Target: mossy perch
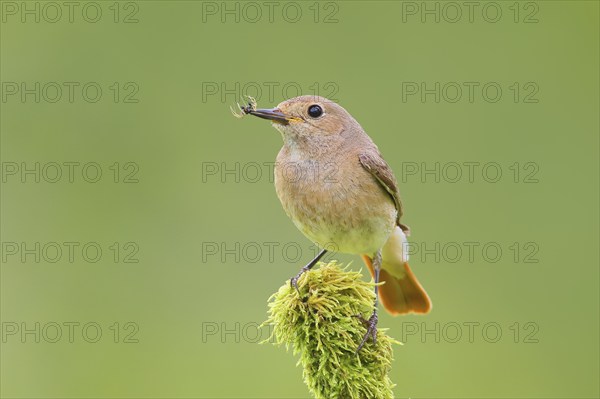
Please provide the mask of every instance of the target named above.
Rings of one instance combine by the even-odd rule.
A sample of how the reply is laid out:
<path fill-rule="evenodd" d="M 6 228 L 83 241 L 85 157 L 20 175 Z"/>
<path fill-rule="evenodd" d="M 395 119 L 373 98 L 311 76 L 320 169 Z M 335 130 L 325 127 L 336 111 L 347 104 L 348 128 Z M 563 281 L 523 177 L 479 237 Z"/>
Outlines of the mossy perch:
<path fill-rule="evenodd" d="M 361 273 L 349 271 L 332 262 L 319 267 L 303 274 L 297 283 L 301 296 L 287 282 L 270 298 L 268 319 L 264 324 L 273 327 L 271 339 L 278 345 L 285 344 L 287 348 L 292 347 L 294 354 L 300 353 L 299 363 L 303 368 L 304 380 L 313 396 L 318 399 L 393 398 L 392 389 L 394 385 L 389 378 L 393 353 L 392 344 L 398 342 L 387 336 L 384 329 L 378 329 L 376 344 L 369 340 L 357 354 L 356 350 L 367 330 L 358 314 L 369 317 L 372 312 L 374 300 L 374 283 L 363 282 Z"/>

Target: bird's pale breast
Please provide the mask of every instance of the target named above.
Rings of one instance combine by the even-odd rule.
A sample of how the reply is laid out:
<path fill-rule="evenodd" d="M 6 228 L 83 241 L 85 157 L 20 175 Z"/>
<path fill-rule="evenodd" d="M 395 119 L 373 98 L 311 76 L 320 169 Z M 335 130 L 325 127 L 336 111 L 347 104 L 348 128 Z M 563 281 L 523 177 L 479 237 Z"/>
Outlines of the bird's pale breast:
<path fill-rule="evenodd" d="M 362 167 L 355 153 L 336 157 L 336 162 L 318 161 L 311 159 L 304 159 L 296 154 L 291 153 L 283 148 L 278 157 L 275 172 L 275 184 L 277 193 L 285 211 L 302 233 L 319 246 L 345 253 L 362 254 L 373 254 L 383 246 L 394 229 L 397 212 L 393 201 L 372 175 Z"/>

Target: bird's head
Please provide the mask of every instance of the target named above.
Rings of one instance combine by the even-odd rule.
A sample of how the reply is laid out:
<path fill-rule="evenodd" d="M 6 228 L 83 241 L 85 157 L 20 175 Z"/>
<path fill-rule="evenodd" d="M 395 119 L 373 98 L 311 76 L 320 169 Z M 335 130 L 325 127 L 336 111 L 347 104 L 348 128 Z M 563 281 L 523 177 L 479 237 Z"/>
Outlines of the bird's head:
<path fill-rule="evenodd" d="M 247 113 L 262 118 L 271 120 L 274 127 L 282 133 L 285 142 L 296 144 L 303 142 L 311 143 L 334 140 L 344 132 L 360 127 L 354 119 L 344 108 L 332 101 L 320 96 L 307 95 L 293 98 L 280 103 L 275 109 L 252 109 Z"/>

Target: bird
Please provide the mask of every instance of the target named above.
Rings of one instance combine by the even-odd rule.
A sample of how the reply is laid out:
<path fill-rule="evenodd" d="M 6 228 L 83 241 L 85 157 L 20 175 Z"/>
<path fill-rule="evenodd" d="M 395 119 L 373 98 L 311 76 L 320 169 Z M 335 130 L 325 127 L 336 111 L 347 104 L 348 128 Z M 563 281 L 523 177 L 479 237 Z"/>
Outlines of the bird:
<path fill-rule="evenodd" d="M 242 113 L 269 120 L 282 136 L 283 145 L 276 158 L 274 173 L 276 193 L 287 215 L 304 235 L 322 249 L 315 258 L 306 265 L 291 279 L 290 284 L 298 290 L 297 283 L 302 274 L 310 269 L 329 251 L 360 255 L 367 266 L 375 282 L 375 300 L 373 312 L 368 319 L 363 318 L 367 331 L 357 350 L 361 350 L 370 336 L 375 343 L 378 319 L 377 307 L 380 300 L 385 310 L 392 315 L 429 313 L 432 307 L 432 301 L 408 265 L 408 238 L 410 228 L 402 222 L 403 208 L 397 182 L 392 170 L 373 141 L 351 114 L 335 102 L 316 95 L 304 95 L 283 101 L 272 109 L 258 109 L 253 98 L 247 107 L 239 107 Z"/>

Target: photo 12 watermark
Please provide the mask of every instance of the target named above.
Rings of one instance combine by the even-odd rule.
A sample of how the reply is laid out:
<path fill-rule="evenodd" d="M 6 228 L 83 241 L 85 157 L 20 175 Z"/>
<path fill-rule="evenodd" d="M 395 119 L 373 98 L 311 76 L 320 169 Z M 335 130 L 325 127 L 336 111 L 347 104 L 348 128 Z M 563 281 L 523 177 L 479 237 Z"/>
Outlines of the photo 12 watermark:
<path fill-rule="evenodd" d="M 308 261 L 315 258 L 323 248 L 328 251 L 322 259 L 322 262 L 327 262 L 332 259 L 336 255 L 338 246 L 333 242 L 325 243 L 323 246 L 317 245 L 306 240 L 300 243 L 293 241 L 282 242 L 276 241 L 219 241 L 205 241 L 201 243 L 201 257 L 202 263 L 212 262 L 231 263 L 266 263 L 270 264 L 282 262 L 295 264 L 304 261 Z"/>
<path fill-rule="evenodd" d="M 290 81 L 283 82 L 269 81 L 247 81 L 243 82 L 237 81 L 203 81 L 201 85 L 202 103 L 217 102 L 225 104 L 230 104 L 238 102 L 243 102 L 243 98 L 251 97 L 258 102 L 263 102 L 271 104 L 283 100 L 303 95 L 309 95 L 325 97 L 332 101 L 337 101 L 336 97 L 340 89 L 338 83 L 333 81 L 317 82 L 310 82 L 310 83 Z"/>
<path fill-rule="evenodd" d="M 61 23 L 70 24 L 79 23 L 94 24 L 107 21 L 116 24 L 136 24 L 140 22 L 140 3 L 135 1 L 107 1 L 0 1 L 1 20 L 3 24 L 13 24 L 17 23 L 26 24 L 57 24 Z"/>
<path fill-rule="evenodd" d="M 431 343 L 439 344 L 444 343 L 454 344 L 461 343 L 482 343 L 493 344 L 503 342 L 518 344 L 536 344 L 540 342 L 538 334 L 540 329 L 538 323 L 530 321 L 523 322 L 471 321 L 424 322 L 401 322 L 400 327 L 400 341 L 407 344 L 415 342 L 424 344 Z"/>
<path fill-rule="evenodd" d="M 84 241 L 2 241 L 0 245 L 2 263 L 10 263 L 33 264 L 79 263 L 94 264 L 103 261 L 116 264 L 124 263 L 129 264 L 136 264 L 140 262 L 140 246 L 136 241 L 112 242 Z"/>
<path fill-rule="evenodd" d="M 138 323 L 130 321 L 122 322 L 117 321 L 108 323 L 93 321 L 3 321 L 1 327 L 2 344 L 6 344 L 21 343 L 19 344 L 62 343 L 72 344 L 77 343 L 84 343 L 93 344 L 100 343 L 131 344 L 140 343 L 138 335 L 140 329 Z"/>
<path fill-rule="evenodd" d="M 131 161 L 107 163 L 101 163 L 93 161 L 59 161 L 35 161 L 6 161 L 1 163 L 0 171 L 2 183 L 15 184 L 28 184 L 41 183 L 58 184 L 65 183 L 69 184 L 78 183 L 98 183 L 104 181 L 115 183 L 136 184 L 140 182 L 139 174 L 140 168 L 139 163 Z"/>
<path fill-rule="evenodd" d="M 137 82 L 129 81 L 125 82 L 65 81 L 2 81 L 0 95 L 2 103 L 71 103 L 86 103 L 93 104 L 106 102 L 120 104 L 136 104 L 140 102 L 140 86 Z"/>
<path fill-rule="evenodd" d="M 341 2 L 337 1 L 201 1 L 202 13 L 201 22 L 205 24 L 210 23 L 244 23 L 248 24 L 265 23 L 288 23 L 311 22 L 317 24 L 334 24 L 339 23 Z"/>
<path fill-rule="evenodd" d="M 492 104 L 499 103 L 536 104 L 540 102 L 540 86 L 536 81 L 512 82 L 484 81 L 404 81 L 401 84 L 401 98 L 403 103 L 445 103 L 472 104 L 479 103 Z"/>
<path fill-rule="evenodd" d="M 277 167 L 277 178 L 292 183 L 302 182 L 311 183 L 321 183 L 331 185 L 341 183 L 338 179 L 339 173 L 339 164 L 332 162 L 327 162 L 321 163 L 310 160 L 298 162 L 275 162 L 271 161 L 259 162 L 235 162 L 231 163 L 212 161 L 203 161 L 201 164 L 201 177 L 202 183 L 217 182 L 222 184 L 233 183 L 274 183 Z"/>
<path fill-rule="evenodd" d="M 449 24 L 466 23 L 470 24 L 479 23 L 495 24 L 506 21 L 516 24 L 536 24 L 540 22 L 540 3 L 533 1 L 507 1 L 401 1 L 401 23 L 439 24 L 444 23 Z"/>
<path fill-rule="evenodd" d="M 416 259 L 423 264 L 499 264 L 536 264 L 540 262 L 540 244 L 535 241 L 516 241 L 512 242 L 488 241 L 409 241 L 406 245 L 408 255 L 412 259 Z"/>
<path fill-rule="evenodd" d="M 450 161 L 419 161 L 405 161 L 400 164 L 399 179 L 400 183 L 447 183 L 452 184 L 465 183 L 469 184 L 480 183 L 492 184 L 499 183 L 526 184 L 536 184 L 540 182 L 540 166 L 538 162 L 529 160 L 506 162 L 470 160 L 452 160 Z"/>

